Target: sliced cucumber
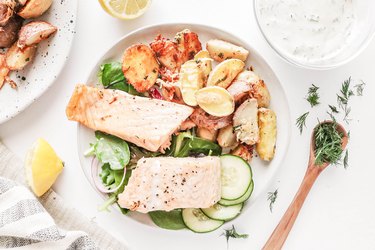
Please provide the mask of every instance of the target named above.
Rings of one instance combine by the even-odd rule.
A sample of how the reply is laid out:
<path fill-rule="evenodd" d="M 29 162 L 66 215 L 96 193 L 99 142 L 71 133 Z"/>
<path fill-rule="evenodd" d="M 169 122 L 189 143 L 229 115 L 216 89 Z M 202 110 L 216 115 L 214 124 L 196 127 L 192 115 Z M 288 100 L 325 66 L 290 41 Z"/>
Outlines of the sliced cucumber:
<path fill-rule="evenodd" d="M 220 205 L 227 206 L 231 206 L 235 205 L 240 204 L 248 200 L 250 197 L 253 191 L 254 186 L 254 182 L 252 180 L 251 183 L 248 189 L 244 195 L 239 198 L 235 200 L 228 200 L 222 199 L 218 202 Z"/>
<path fill-rule="evenodd" d="M 208 217 L 215 220 L 221 220 L 228 221 L 233 219 L 239 215 L 242 209 L 243 205 L 243 203 L 231 206 L 223 206 L 219 204 L 216 204 L 209 208 L 207 208 L 201 209 L 204 214 Z"/>
<path fill-rule="evenodd" d="M 224 221 L 217 220 L 213 220 L 206 216 L 201 210 L 202 209 L 191 208 L 187 208 L 182 210 L 182 217 L 186 227 L 193 231 L 197 233 L 204 233 L 213 231 L 220 227 L 222 225 L 223 225 Z"/>
<path fill-rule="evenodd" d="M 244 195 L 250 186 L 252 179 L 252 173 L 250 165 L 246 161 L 241 158 L 237 156 L 231 155 L 224 155 L 220 157 L 221 161 L 221 176 L 222 194 L 221 198 L 228 200 L 234 200 L 238 199 Z"/>

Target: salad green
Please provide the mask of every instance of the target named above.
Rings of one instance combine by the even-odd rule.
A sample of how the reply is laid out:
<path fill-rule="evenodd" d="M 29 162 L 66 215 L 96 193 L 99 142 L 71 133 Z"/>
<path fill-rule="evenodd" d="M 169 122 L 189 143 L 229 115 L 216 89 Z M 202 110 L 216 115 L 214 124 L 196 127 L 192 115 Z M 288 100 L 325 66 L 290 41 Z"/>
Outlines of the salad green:
<path fill-rule="evenodd" d="M 176 209 L 168 212 L 166 211 L 153 211 L 148 213 L 150 216 L 153 222 L 158 226 L 165 229 L 176 230 L 186 228 L 182 218 L 182 210 L 180 209 Z"/>

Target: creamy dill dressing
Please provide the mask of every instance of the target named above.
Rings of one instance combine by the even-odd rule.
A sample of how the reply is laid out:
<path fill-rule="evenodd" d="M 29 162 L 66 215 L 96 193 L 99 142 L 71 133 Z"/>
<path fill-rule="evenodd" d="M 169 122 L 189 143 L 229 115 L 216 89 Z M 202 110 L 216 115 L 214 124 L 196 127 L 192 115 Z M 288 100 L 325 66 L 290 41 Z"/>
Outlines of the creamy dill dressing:
<path fill-rule="evenodd" d="M 356 37 L 357 29 L 355 28 L 357 19 L 356 4 L 356 0 L 258 0 L 257 3 L 258 18 L 264 33 L 275 48 L 293 60 L 303 63 L 314 64 L 318 65 L 329 61 L 346 48 L 346 45 Z"/>

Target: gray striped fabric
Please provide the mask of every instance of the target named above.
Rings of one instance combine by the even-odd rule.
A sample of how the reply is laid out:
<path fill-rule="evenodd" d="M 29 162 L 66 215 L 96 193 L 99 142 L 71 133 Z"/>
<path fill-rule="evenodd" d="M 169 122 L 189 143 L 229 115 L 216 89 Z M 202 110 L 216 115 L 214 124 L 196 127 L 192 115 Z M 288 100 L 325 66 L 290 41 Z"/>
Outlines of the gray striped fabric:
<path fill-rule="evenodd" d="M 38 200 L 27 187 L 20 184 L 18 182 L 24 183 L 25 180 L 23 175 L 24 171 L 22 162 L 18 159 L 0 142 L 0 249 L 8 248 L 23 249 L 64 249 L 68 250 L 115 249 L 129 249 L 95 224 L 87 219 L 72 208 L 66 206 L 64 201 L 51 189 Z"/>

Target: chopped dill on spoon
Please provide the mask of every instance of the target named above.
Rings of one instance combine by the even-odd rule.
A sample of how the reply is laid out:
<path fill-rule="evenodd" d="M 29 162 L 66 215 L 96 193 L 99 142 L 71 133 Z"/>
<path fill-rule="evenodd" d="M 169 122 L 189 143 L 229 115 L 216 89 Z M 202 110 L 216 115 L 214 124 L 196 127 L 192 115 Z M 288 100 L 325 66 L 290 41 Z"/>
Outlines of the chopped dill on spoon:
<path fill-rule="evenodd" d="M 337 125 L 336 121 L 331 123 L 321 123 L 316 127 L 314 131 L 315 147 L 315 164 L 319 166 L 325 163 L 335 164 L 339 163 L 343 152 L 342 145 L 342 140 L 344 135 L 336 130 Z"/>

